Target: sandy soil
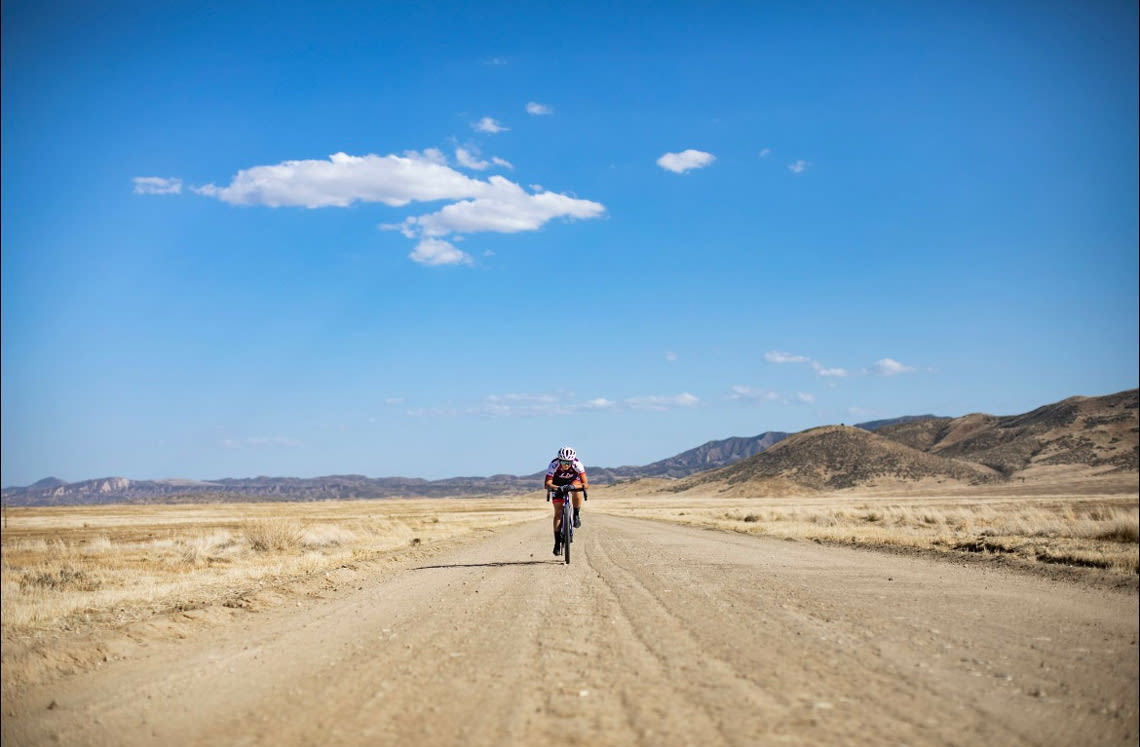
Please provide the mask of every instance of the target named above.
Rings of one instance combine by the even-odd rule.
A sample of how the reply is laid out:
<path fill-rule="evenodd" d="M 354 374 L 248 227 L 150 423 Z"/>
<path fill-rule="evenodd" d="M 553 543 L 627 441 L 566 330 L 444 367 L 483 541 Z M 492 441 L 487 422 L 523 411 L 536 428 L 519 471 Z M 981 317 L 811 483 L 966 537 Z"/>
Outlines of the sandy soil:
<path fill-rule="evenodd" d="M 6 642 L 2 732 L 4 745 L 277 744 L 678 744 L 1137 744 L 1138 734 L 1137 592 L 1094 588 L 991 567 L 727 533 L 592 513 L 587 508 L 570 567 L 552 558 L 549 522 L 531 522 L 439 548 L 423 548 L 395 563 L 342 568 L 314 585 L 267 591 L 236 606 L 189 610 L 174 618 L 139 623 L 88 641 L 18 652 Z"/>

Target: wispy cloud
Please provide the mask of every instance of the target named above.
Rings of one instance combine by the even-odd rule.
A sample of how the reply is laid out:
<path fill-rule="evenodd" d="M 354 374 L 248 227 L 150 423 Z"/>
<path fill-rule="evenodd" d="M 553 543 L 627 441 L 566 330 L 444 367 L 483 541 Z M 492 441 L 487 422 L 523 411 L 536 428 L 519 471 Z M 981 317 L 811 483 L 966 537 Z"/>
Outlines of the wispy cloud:
<path fill-rule="evenodd" d="M 809 393 L 799 392 L 790 395 L 777 392 L 740 385 L 733 385 L 727 398 L 737 401 L 768 402 L 773 402 L 785 405 L 802 404 L 811 404 L 815 402 L 815 396 Z"/>
<path fill-rule="evenodd" d="M 816 361 L 811 361 L 811 366 L 817 375 L 824 377 L 833 377 L 842 378 L 846 377 L 850 374 L 846 369 L 839 367 L 826 367 L 822 364 Z"/>
<path fill-rule="evenodd" d="M 477 122 L 472 124 L 473 129 L 479 132 L 494 134 L 510 130 L 492 117 L 483 117 Z"/>
<path fill-rule="evenodd" d="M 788 169 L 795 174 L 801 174 L 810 166 L 809 162 L 802 160 L 797 160 L 788 165 Z"/>
<path fill-rule="evenodd" d="M 916 372 L 918 367 L 905 365 L 891 358 L 885 358 L 875 362 L 870 368 L 869 372 L 874 375 L 881 376 L 893 376 L 901 374 Z"/>
<path fill-rule="evenodd" d="M 713 154 L 693 149 L 688 149 L 678 153 L 668 152 L 657 159 L 656 163 L 663 169 L 676 173 L 683 173 L 687 171 L 707 167 L 717 159 Z"/>
<path fill-rule="evenodd" d="M 759 155 L 760 158 L 767 158 L 772 152 L 770 148 L 765 147 L 760 150 Z"/>
<path fill-rule="evenodd" d="M 682 392 L 681 394 L 668 396 L 649 396 L 628 398 L 623 402 L 629 409 L 638 410 L 663 411 L 678 408 L 690 408 L 700 404 L 699 398 L 687 392 Z"/>
<path fill-rule="evenodd" d="M 534 116 L 541 116 L 553 114 L 553 108 L 547 105 L 535 102 L 527 102 L 526 109 L 527 113 Z"/>
<path fill-rule="evenodd" d="M 486 396 L 481 402 L 466 407 L 448 408 L 422 408 L 409 410 L 408 415 L 420 417 L 432 416 L 437 417 L 475 416 L 488 417 L 543 417 L 566 416 L 587 412 L 610 411 L 665 411 L 699 406 L 702 400 L 688 392 L 672 395 L 659 395 L 637 396 L 616 400 L 604 397 L 597 397 L 581 400 L 572 392 L 551 393 L 513 393 Z"/>
<path fill-rule="evenodd" d="M 757 401 L 777 401 L 781 399 L 781 395 L 774 391 L 757 389 L 748 386 L 738 385 L 733 385 L 728 399 L 734 400 Z"/>
<path fill-rule="evenodd" d="M 462 166 L 474 170 L 486 170 L 491 164 L 489 161 L 480 159 L 472 150 L 460 147 L 456 149 L 455 153 L 457 162 Z"/>
<path fill-rule="evenodd" d="M 134 177 L 134 194 L 164 195 L 169 194 L 180 194 L 182 190 L 182 180 L 177 178 L 149 177 Z"/>
<path fill-rule="evenodd" d="M 799 363 L 810 363 L 811 359 L 806 356 L 798 355 L 780 351 L 770 351 L 765 353 L 764 357 L 767 362 L 778 364 Z"/>
<path fill-rule="evenodd" d="M 829 367 L 807 356 L 778 351 L 769 351 L 763 356 L 767 362 L 777 364 L 808 364 L 817 375 L 823 377 L 845 378 L 851 376 L 891 376 L 916 372 L 920 370 L 917 366 L 905 365 L 891 358 L 884 358 L 877 361 L 869 367 L 853 372 L 845 368 L 837 367 Z"/>
<path fill-rule="evenodd" d="M 671 362 L 675 362 L 677 359 L 677 355 L 673 352 L 666 352 L 665 357 L 666 361 Z"/>

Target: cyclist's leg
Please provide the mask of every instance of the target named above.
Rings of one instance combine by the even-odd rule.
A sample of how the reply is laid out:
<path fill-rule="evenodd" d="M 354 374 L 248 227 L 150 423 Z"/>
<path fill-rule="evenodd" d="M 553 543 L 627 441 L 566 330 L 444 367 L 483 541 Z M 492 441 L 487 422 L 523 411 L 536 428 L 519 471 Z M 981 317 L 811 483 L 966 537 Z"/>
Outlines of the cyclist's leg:
<path fill-rule="evenodd" d="M 581 525 L 580 516 L 579 516 L 582 503 L 581 481 L 577 481 L 573 483 L 575 490 L 572 494 L 573 514 L 573 522 L 575 527 L 580 527 Z"/>
<path fill-rule="evenodd" d="M 561 500 L 555 499 L 551 501 L 554 511 L 553 521 L 554 547 L 553 554 L 558 555 L 561 551 L 561 536 L 562 504 Z"/>

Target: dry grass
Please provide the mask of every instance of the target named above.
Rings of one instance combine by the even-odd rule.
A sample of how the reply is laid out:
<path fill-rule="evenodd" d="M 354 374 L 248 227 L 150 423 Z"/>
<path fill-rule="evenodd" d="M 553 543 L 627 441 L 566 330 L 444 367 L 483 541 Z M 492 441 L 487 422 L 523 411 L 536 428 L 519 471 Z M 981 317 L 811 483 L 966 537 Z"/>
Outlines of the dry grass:
<path fill-rule="evenodd" d="M 724 498 L 715 496 L 623 497 L 597 504 L 598 508 L 612 514 L 661 519 L 691 525 L 783 538 L 865 546 L 894 547 L 942 553 L 982 553 L 1006 556 L 1029 562 L 1097 568 L 1123 574 L 1140 573 L 1140 504 L 1136 495 L 1044 496 L 1029 498 L 989 495 L 979 491 L 972 496 L 910 497 L 903 495 L 839 494 L 817 497 Z"/>
<path fill-rule="evenodd" d="M 538 494 L 510 499 L 402 500 L 172 506 L 119 506 L 10 509 L 3 532 L 0 605 L 3 637 L 32 639 L 62 631 L 129 622 L 159 612 L 219 604 L 228 605 L 286 581 L 322 574 L 497 527 L 549 517 L 549 509 Z M 1012 557 L 1033 563 L 1102 569 L 1121 574 L 1137 574 L 1140 519 L 1136 494 L 1030 496 L 973 492 L 938 496 L 850 494 L 802 497 L 732 497 L 684 494 L 639 495 L 622 488 L 594 489 L 586 511 L 656 519 L 758 535 L 949 554 L 976 553 Z"/>
<path fill-rule="evenodd" d="M 130 621 L 161 611 L 222 603 L 294 577 L 327 571 L 425 544 L 548 515 L 545 504 L 526 500 L 439 500 L 156 506 L 124 506 L 9 509 L 2 536 L 1 603 L 3 636 L 32 636 L 60 630 Z"/>

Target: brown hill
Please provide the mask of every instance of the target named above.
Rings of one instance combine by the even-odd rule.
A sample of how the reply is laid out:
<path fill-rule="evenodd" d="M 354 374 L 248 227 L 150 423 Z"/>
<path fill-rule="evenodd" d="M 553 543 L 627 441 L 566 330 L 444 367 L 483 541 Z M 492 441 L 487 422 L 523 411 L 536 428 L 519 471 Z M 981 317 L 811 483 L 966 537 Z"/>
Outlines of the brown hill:
<path fill-rule="evenodd" d="M 789 487 L 804 487 L 816 490 L 831 490 L 898 481 L 946 480 L 975 484 L 1000 480 L 1001 476 L 994 470 L 984 466 L 928 453 L 907 445 L 855 427 L 825 426 L 792 435 L 761 453 L 724 468 L 695 475 L 680 482 L 675 489 L 684 490 L 700 487 L 718 487 L 728 489 L 745 484 L 761 489 L 764 483 L 775 483 Z"/>
<path fill-rule="evenodd" d="M 957 418 L 933 418 L 887 426 L 877 431 L 879 435 L 927 453 L 986 465 L 1007 477 L 1031 467 L 1051 465 L 1076 465 L 1108 471 L 1134 471 L 1138 469 L 1138 389 L 1099 397 L 1072 397 L 1020 415 L 1002 417 L 983 414 L 972 414 Z"/>

